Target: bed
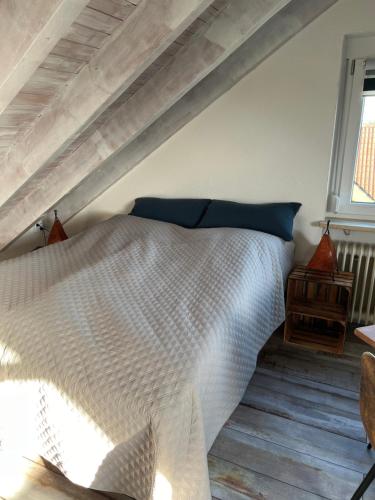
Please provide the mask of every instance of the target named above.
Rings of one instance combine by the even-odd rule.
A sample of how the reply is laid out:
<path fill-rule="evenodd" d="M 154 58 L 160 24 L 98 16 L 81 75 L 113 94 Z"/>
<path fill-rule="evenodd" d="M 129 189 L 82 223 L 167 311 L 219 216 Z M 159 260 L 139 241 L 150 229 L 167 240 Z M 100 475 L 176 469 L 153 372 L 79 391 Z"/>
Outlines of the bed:
<path fill-rule="evenodd" d="M 254 370 L 258 353 L 271 334 L 284 321 L 284 284 L 293 261 L 293 244 L 271 235 L 251 230 L 225 228 L 205 229 L 185 229 L 176 225 L 120 214 L 67 241 L 0 264 L 0 406 L 7 409 L 0 415 L 0 439 L 4 447 L 25 448 L 23 452 L 40 454 L 58 468 L 72 481 L 87 487 L 126 494 L 139 500 L 207 500 L 210 496 L 207 462 L 207 453 L 219 431 L 239 402 Z"/>

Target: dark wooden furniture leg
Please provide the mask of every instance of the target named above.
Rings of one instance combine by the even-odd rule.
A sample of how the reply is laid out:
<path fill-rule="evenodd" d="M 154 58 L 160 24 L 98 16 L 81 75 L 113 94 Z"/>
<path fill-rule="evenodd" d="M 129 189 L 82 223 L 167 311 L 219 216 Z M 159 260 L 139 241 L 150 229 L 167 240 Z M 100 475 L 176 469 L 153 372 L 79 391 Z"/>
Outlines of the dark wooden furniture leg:
<path fill-rule="evenodd" d="M 352 497 L 351 500 L 360 500 L 367 489 L 375 478 L 375 464 L 374 464 L 363 480 L 362 482 Z"/>

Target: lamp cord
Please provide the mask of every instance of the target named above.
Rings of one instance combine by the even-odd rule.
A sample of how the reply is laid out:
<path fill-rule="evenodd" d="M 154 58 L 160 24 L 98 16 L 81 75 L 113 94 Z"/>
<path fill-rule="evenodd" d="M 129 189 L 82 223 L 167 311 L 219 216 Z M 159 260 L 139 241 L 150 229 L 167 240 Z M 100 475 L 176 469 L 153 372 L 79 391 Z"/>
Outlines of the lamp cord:
<path fill-rule="evenodd" d="M 38 227 L 43 234 L 44 247 L 45 246 L 47 246 L 47 239 L 46 232 L 48 232 L 50 231 L 41 224 L 37 223 L 36 226 L 37 227 Z"/>

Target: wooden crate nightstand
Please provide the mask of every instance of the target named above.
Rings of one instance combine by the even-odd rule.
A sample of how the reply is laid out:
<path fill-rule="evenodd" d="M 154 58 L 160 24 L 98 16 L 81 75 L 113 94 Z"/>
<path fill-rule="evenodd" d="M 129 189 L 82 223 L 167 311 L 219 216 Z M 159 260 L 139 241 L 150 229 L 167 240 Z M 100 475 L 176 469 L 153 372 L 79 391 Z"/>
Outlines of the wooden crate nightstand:
<path fill-rule="evenodd" d="M 343 352 L 354 277 L 353 273 L 341 272 L 332 273 L 320 271 L 310 270 L 305 266 L 297 266 L 290 274 L 288 280 L 286 314 L 284 337 L 285 343 L 298 344 L 321 351 L 325 351 L 338 354 Z"/>

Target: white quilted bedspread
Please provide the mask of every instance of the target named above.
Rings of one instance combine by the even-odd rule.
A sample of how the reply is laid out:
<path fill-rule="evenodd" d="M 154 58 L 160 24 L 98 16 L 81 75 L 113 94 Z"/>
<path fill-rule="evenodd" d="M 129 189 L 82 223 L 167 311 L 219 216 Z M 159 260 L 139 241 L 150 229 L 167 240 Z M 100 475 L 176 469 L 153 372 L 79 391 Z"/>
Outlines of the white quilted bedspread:
<path fill-rule="evenodd" d="M 271 333 L 284 319 L 283 282 L 291 264 L 292 247 L 276 237 L 248 230 L 216 229 L 187 230 L 170 224 L 129 216 L 117 216 L 67 241 L 0 264 L 0 436 L 3 446 L 15 446 L 20 442 L 49 460 L 74 482 L 97 489 L 125 493 L 139 500 L 206 500 L 210 498 L 207 463 L 207 453 L 221 427 L 239 402 L 255 367 L 257 354 Z"/>

